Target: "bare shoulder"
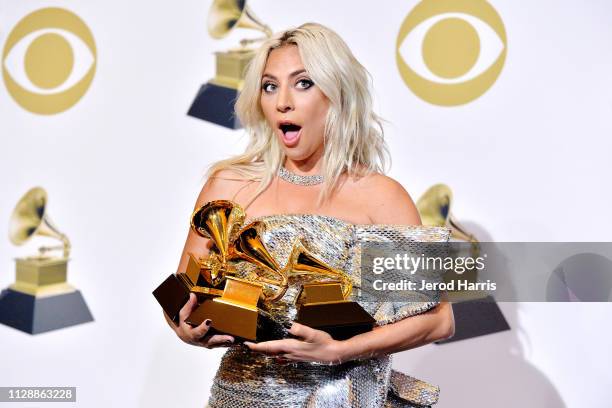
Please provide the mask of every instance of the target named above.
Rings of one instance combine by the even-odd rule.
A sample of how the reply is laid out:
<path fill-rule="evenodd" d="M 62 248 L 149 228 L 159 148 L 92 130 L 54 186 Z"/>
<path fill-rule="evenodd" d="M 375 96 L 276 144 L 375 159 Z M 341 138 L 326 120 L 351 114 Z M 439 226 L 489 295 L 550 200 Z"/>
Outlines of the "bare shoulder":
<path fill-rule="evenodd" d="M 233 200 L 243 205 L 241 198 L 244 192 L 250 188 L 254 183 L 254 181 L 246 179 L 236 172 L 230 169 L 224 169 L 212 174 L 205 183 L 199 195 L 196 204 L 196 208 L 212 200 Z"/>
<path fill-rule="evenodd" d="M 372 223 L 379 224 L 421 225 L 421 221 L 416 207 L 410 195 L 402 185 L 394 179 L 383 174 L 376 173 L 365 176 L 353 182 L 353 186 L 358 195 L 361 199 L 364 207 Z"/>

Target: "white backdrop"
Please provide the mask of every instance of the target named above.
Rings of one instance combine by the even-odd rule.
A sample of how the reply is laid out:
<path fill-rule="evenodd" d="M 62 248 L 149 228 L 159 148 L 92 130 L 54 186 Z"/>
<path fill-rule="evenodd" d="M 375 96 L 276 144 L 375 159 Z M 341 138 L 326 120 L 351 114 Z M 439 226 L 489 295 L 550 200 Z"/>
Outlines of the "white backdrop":
<path fill-rule="evenodd" d="M 49 192 L 49 214 L 73 242 L 68 281 L 82 291 L 96 322 L 34 336 L 0 325 L 0 386 L 78 386 L 78 407 L 130 406 L 203 406 L 221 353 L 188 346 L 179 341 L 166 325 L 151 292 L 176 267 L 188 227 L 188 220 L 207 164 L 242 150 L 245 142 L 243 135 L 185 115 L 200 85 L 214 76 L 213 51 L 228 49 L 241 38 L 259 35 L 241 30 L 220 41 L 209 38 L 205 26 L 210 1 L 16 1 L 0 0 L 0 45 L 18 21 L 33 10 L 53 6 L 69 9 L 83 19 L 92 31 L 97 47 L 97 70 L 90 89 L 72 109 L 52 116 L 35 115 L 21 108 L 1 86 L 0 95 L 0 231 L 8 230 L 8 219 L 17 200 L 29 188 L 39 184 Z M 443 181 L 455 190 L 454 214 L 491 239 L 499 241 L 608 241 L 611 224 L 608 215 L 612 194 L 607 186 L 612 129 L 612 4 L 604 1 L 490 1 L 504 21 L 509 43 L 506 63 L 496 83 L 481 97 L 466 105 L 448 108 L 428 104 L 414 95 L 401 80 L 395 62 L 395 43 L 400 24 L 417 1 L 357 2 L 316 0 L 307 2 L 250 0 L 249 6 L 276 31 L 308 21 L 320 22 L 338 31 L 374 78 L 377 111 L 388 121 L 387 138 L 394 160 L 391 173 L 416 199 L 429 185 Z M 396 368 L 441 387 L 440 407 L 494 406 L 607 407 L 612 396 L 610 304 L 563 304 L 509 303 L 500 305 L 513 330 L 441 346 L 432 345 L 396 355 Z M 14 257 L 35 252 L 36 242 L 18 249 L 0 238 L 0 288 L 14 282 Z"/>

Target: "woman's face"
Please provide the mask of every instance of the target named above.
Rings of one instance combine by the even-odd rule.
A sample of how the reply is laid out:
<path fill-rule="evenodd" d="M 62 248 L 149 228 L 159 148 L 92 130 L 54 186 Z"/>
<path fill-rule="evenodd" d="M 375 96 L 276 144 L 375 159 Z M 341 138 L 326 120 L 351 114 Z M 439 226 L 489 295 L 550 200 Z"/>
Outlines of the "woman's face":
<path fill-rule="evenodd" d="M 313 82 L 304 68 L 297 46 L 293 45 L 288 45 L 272 50 L 269 54 L 261 81 L 261 89 L 260 104 L 265 117 L 270 126 L 275 133 L 288 158 L 295 161 L 302 161 L 313 157 L 317 159 L 322 155 L 326 117 L 329 107 L 329 100 Z"/>

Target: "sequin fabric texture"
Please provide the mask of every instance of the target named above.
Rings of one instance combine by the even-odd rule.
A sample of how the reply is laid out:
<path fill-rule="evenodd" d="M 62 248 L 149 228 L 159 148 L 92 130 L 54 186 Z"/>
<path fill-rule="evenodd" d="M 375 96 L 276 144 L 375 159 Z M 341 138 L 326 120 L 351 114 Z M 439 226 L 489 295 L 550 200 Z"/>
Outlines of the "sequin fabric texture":
<path fill-rule="evenodd" d="M 400 407 L 425 407 L 435 403 L 438 398 L 439 388 L 391 369 L 391 356 L 353 361 L 334 366 L 311 363 L 280 364 L 273 358 L 252 352 L 240 346 L 231 346 L 224 355 L 212 386 L 208 407 L 215 408 L 353 407 L 359 408 Z M 263 216 L 248 221 L 259 220 L 265 222 L 265 231 L 262 238 L 267 248 L 280 265 L 286 265 L 295 240 L 300 239 L 307 249 L 332 267 L 349 273 L 354 284 L 353 293 L 358 290 L 361 283 L 361 244 L 365 242 L 393 242 L 408 245 L 420 242 L 447 242 L 449 237 L 448 228 L 392 225 L 356 225 L 329 216 L 299 214 Z M 431 300 L 427 302 L 359 302 L 376 320 L 378 325 L 388 324 L 425 311 L 435 306 L 439 302 Z M 294 301 L 301 282 L 291 281 L 289 289 L 281 300 L 265 310 L 279 323 L 294 320 L 296 313 Z M 242 262 L 236 265 L 245 277 L 253 274 L 253 266 Z"/>

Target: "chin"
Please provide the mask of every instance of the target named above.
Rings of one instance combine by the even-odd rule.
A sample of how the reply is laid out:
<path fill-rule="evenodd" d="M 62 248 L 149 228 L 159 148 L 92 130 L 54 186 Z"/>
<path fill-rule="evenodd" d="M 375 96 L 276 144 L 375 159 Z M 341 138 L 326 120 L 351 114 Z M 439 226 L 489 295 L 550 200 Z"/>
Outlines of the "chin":
<path fill-rule="evenodd" d="M 286 156 L 288 158 L 294 161 L 300 161 L 305 159 L 309 157 L 309 154 L 304 147 L 299 144 L 295 145 L 296 146 L 289 147 L 284 144 L 282 140 L 278 140 L 280 147 Z"/>
<path fill-rule="evenodd" d="M 291 159 L 293 161 L 302 161 L 307 159 L 311 155 L 298 148 L 300 147 L 299 146 L 295 146 L 297 147 L 291 148 L 284 147 L 283 149 L 287 158 Z"/>

